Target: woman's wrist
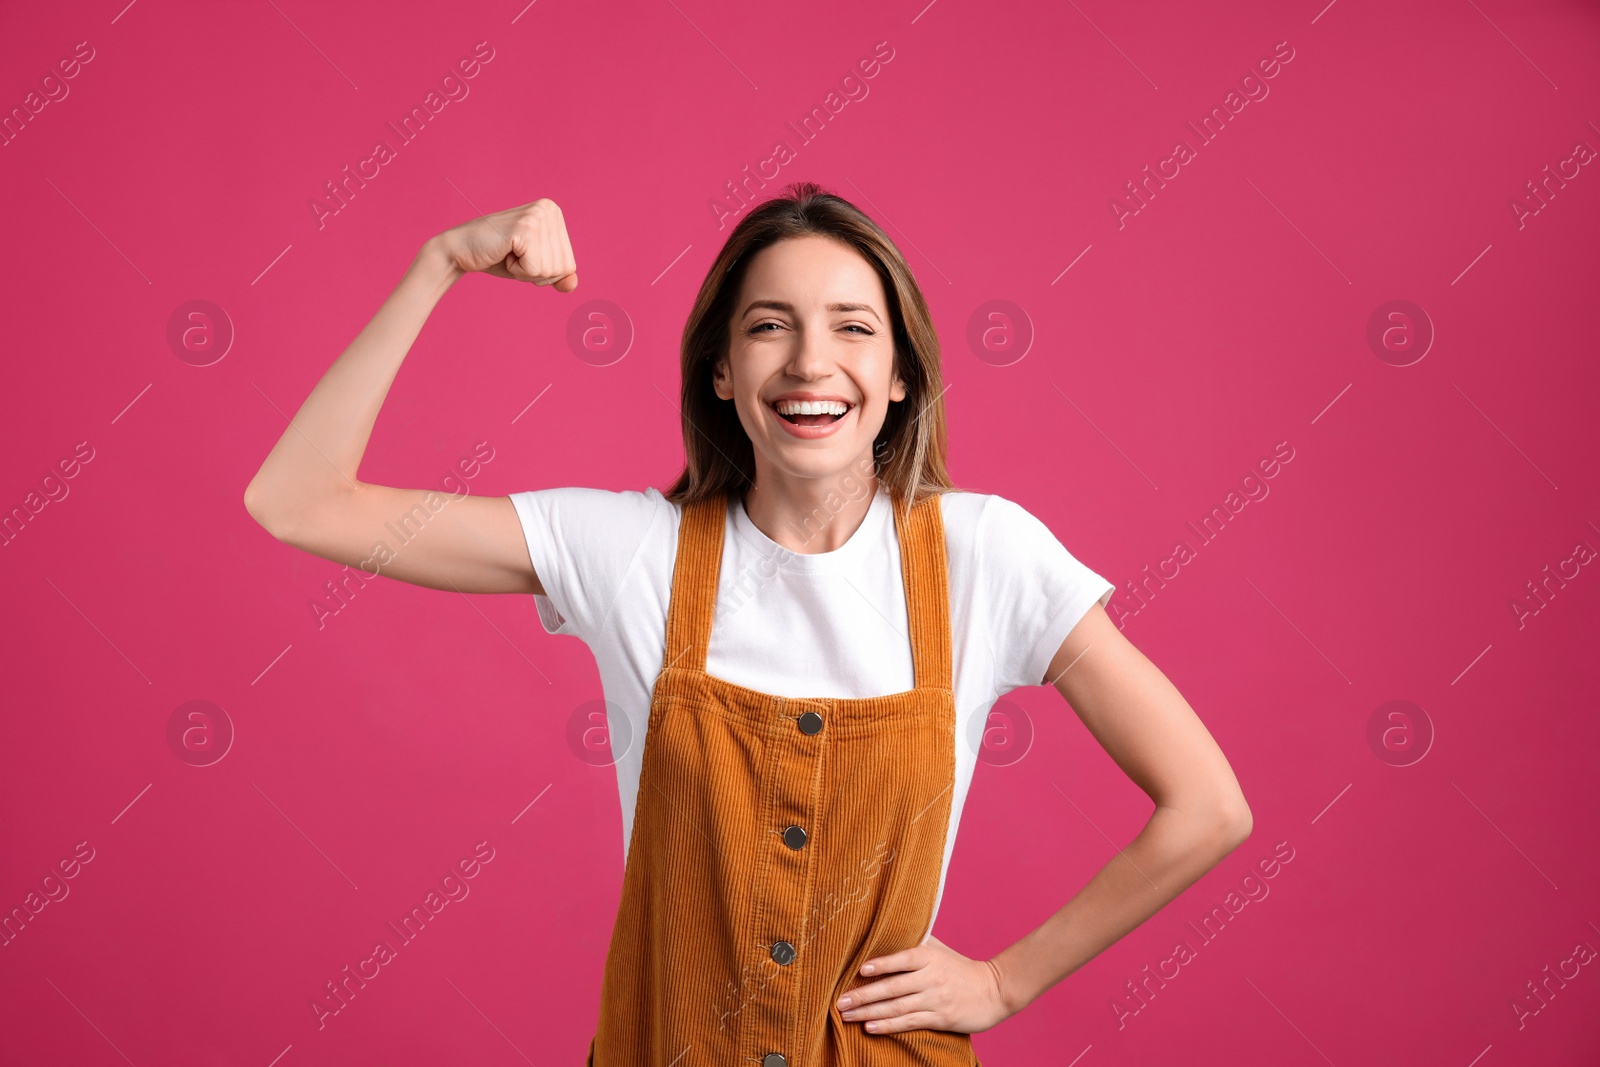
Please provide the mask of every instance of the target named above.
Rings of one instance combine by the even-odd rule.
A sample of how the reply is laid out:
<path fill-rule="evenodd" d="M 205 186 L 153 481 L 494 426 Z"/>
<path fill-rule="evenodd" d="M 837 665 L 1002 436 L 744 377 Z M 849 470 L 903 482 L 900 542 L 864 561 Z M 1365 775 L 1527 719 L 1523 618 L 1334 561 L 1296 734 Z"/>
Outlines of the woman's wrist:
<path fill-rule="evenodd" d="M 1017 977 L 1009 966 L 1004 951 L 995 957 L 984 961 L 994 973 L 1001 1003 L 1009 1018 L 1019 1012 L 1036 997 L 1037 992 L 1017 990 Z"/>
<path fill-rule="evenodd" d="M 440 234 L 430 238 L 424 242 L 412 265 L 412 272 L 420 272 L 423 276 L 439 285 L 441 293 L 449 288 L 466 273 L 460 266 L 444 242 L 444 235 Z"/>
<path fill-rule="evenodd" d="M 1005 976 L 1001 967 L 995 958 L 981 960 L 992 974 L 998 998 L 1007 1018 L 1015 1014 L 1017 1009 L 1013 1005 L 1008 993 Z"/>

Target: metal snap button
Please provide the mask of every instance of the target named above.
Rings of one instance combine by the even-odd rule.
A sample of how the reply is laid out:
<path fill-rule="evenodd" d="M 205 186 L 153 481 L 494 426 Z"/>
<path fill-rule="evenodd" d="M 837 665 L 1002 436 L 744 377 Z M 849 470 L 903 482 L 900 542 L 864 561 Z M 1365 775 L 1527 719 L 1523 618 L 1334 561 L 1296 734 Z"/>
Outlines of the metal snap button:
<path fill-rule="evenodd" d="M 767 1053 L 762 1060 L 762 1067 L 787 1067 L 787 1062 L 785 1057 L 779 1053 Z"/>
<path fill-rule="evenodd" d="M 798 850 L 804 847 L 808 836 L 806 831 L 803 827 L 796 825 L 790 825 L 783 831 L 782 836 L 785 844 L 793 850 Z"/>
<path fill-rule="evenodd" d="M 801 732 L 807 735 L 815 735 L 823 729 L 823 718 L 814 711 L 808 711 L 799 716 L 797 724 Z"/>
<path fill-rule="evenodd" d="M 779 941 L 773 944 L 770 954 L 772 959 L 780 965 L 788 965 L 794 958 L 796 953 L 793 945 L 786 941 Z"/>

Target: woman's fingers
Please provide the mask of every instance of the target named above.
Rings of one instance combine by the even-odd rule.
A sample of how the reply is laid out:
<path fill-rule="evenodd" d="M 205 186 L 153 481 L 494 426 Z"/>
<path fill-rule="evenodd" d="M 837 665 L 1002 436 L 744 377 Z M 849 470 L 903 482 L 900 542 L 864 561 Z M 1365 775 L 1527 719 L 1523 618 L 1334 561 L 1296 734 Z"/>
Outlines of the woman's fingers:
<path fill-rule="evenodd" d="M 947 1024 L 940 1014 L 929 1011 L 910 1011 L 905 1014 L 899 1014 L 889 1017 L 867 1021 L 863 1025 L 868 1032 L 876 1034 L 903 1032 L 918 1029 L 947 1029 Z"/>
<path fill-rule="evenodd" d="M 883 978 L 845 992 L 837 1005 L 845 1022 L 861 1022 L 870 1033 L 887 1033 L 924 1028 L 974 1032 L 991 1027 L 1011 1014 L 999 992 L 998 973 L 989 962 L 969 959 L 931 936 L 920 946 L 868 960 L 861 969 Z"/>
<path fill-rule="evenodd" d="M 462 271 L 480 271 L 499 277 L 541 285 L 554 285 L 563 292 L 576 288 L 576 265 L 561 209 L 547 197 L 531 203 L 472 220 L 445 233 L 440 240 Z"/>
<path fill-rule="evenodd" d="M 569 292 L 576 288 L 578 283 L 575 259 L 567 229 L 564 224 L 555 233 L 557 240 L 557 252 L 560 265 L 566 272 L 555 284 L 557 291 Z"/>
<path fill-rule="evenodd" d="M 551 203 L 548 210 L 528 213 L 519 217 L 517 227 L 511 236 L 515 262 L 508 264 L 511 276 L 541 286 L 557 285 L 559 291 L 569 291 L 576 285 L 575 278 L 563 288 L 556 284 L 575 275 L 576 268 L 565 226 L 558 209 Z"/>
<path fill-rule="evenodd" d="M 510 251 L 505 262 L 510 276 L 515 279 L 537 283 L 540 276 L 538 264 L 541 240 L 541 220 L 531 212 L 522 212 L 515 218 L 508 236 Z"/>
<path fill-rule="evenodd" d="M 840 1015 L 848 1022 L 864 1022 L 889 1019 L 920 1011 L 931 1010 L 934 1006 L 930 1001 L 926 990 L 918 989 L 891 998 L 871 1001 L 844 1011 Z"/>
<path fill-rule="evenodd" d="M 560 291 L 570 291 L 576 284 L 575 274 L 576 266 L 564 223 L 559 226 L 548 226 L 540 232 L 540 272 L 536 284 L 554 286 Z M 573 281 L 564 287 L 559 283 L 570 277 Z"/>
<path fill-rule="evenodd" d="M 925 947 L 919 946 L 867 961 L 874 975 L 885 975 L 881 979 L 849 990 L 840 999 L 839 1006 L 844 1018 L 853 1021 L 891 1016 L 903 1009 L 902 1002 L 921 993 L 929 983 L 929 976 L 921 971 L 930 961 L 930 953 Z"/>

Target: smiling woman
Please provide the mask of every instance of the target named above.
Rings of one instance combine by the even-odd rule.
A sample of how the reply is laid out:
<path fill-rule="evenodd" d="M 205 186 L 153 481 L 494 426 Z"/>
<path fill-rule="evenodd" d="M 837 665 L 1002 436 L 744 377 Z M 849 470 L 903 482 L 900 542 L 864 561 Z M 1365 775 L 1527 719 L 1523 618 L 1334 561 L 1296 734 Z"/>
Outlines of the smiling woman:
<path fill-rule="evenodd" d="M 545 631 L 580 637 L 595 655 L 610 715 L 622 816 L 623 887 L 604 968 L 590 1067 L 674 1062 L 689 1045 L 705 1063 L 976 1067 L 971 1034 L 997 1025 L 1150 916 L 1231 851 L 1249 833 L 1250 816 L 1229 765 L 1189 705 L 1102 610 L 1114 590 L 1023 507 L 1000 496 L 955 489 L 948 476 L 939 341 L 923 296 L 899 251 L 873 221 L 846 200 L 802 182 L 743 217 L 708 268 L 680 342 L 683 470 L 668 491 L 553 487 L 452 503 L 383 573 L 412 583 L 467 592 L 530 592 Z M 1144 831 L 1058 912 L 992 960 L 970 959 L 931 936 L 977 754 L 961 740 L 1007 691 L 1051 683 L 1156 808 Z M 425 495 L 355 480 L 380 403 L 431 308 L 464 273 L 479 272 L 571 292 L 578 279 L 561 209 L 542 200 L 467 223 L 428 241 L 397 289 L 313 391 L 246 491 L 246 508 L 280 540 L 341 563 L 358 561 L 387 517 Z"/>

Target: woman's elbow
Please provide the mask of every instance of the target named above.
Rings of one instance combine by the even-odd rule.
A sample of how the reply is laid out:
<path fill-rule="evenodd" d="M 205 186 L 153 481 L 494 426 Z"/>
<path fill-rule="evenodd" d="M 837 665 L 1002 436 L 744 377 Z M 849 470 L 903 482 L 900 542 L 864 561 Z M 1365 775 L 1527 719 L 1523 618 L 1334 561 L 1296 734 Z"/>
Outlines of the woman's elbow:
<path fill-rule="evenodd" d="M 1226 851 L 1230 852 L 1248 839 L 1253 829 L 1253 817 L 1249 807 L 1241 793 L 1218 807 L 1216 815 L 1219 835 L 1224 843 Z"/>
<path fill-rule="evenodd" d="M 275 538 L 281 541 L 287 541 L 288 533 L 281 518 L 281 508 L 277 507 L 271 495 L 264 490 L 255 480 L 247 486 L 243 495 L 243 503 L 250 516 L 264 529 Z"/>

